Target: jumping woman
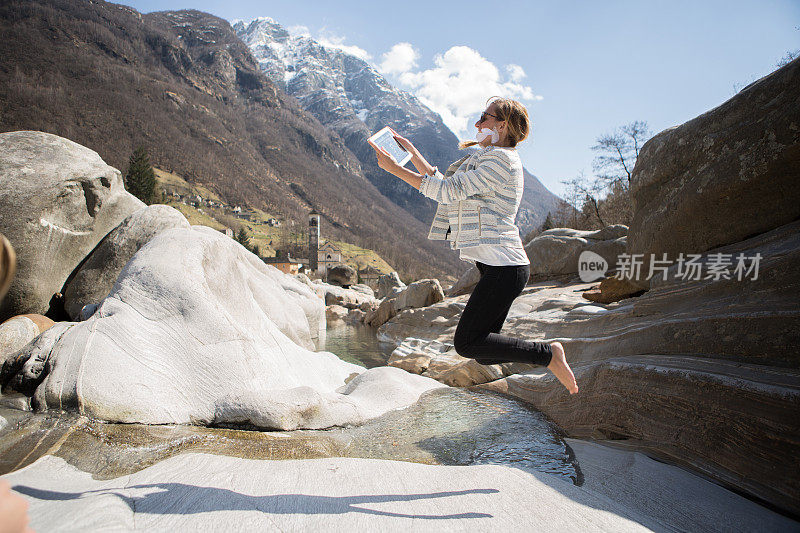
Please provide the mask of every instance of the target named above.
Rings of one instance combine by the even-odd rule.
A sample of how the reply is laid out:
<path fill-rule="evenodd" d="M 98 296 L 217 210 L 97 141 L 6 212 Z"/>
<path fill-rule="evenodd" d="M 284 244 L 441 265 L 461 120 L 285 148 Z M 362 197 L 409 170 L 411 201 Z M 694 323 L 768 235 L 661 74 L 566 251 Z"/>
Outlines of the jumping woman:
<path fill-rule="evenodd" d="M 475 124 L 477 141 L 461 143 L 460 148 L 476 146 L 481 149 L 451 164 L 444 175 L 430 165 L 409 140 L 394 133 L 395 140 L 412 155 L 411 161 L 419 173 L 401 166 L 384 150 L 374 145 L 379 167 L 400 178 L 439 204 L 428 237 L 434 240 L 449 240 L 453 249 L 459 249 L 461 259 L 475 264 L 481 275 L 460 318 L 454 337 L 454 347 L 461 356 L 471 358 L 483 364 L 519 362 L 546 366 L 573 395 L 579 391 L 574 375 L 566 360 L 563 347 L 560 342 L 543 343 L 509 337 L 499 333 L 515 298 L 522 292 L 529 278 L 530 262 L 524 249 L 515 220 L 523 192 L 523 167 L 515 146 L 527 137 L 530 127 L 527 109 L 517 101 L 504 98 L 493 98 Z"/>

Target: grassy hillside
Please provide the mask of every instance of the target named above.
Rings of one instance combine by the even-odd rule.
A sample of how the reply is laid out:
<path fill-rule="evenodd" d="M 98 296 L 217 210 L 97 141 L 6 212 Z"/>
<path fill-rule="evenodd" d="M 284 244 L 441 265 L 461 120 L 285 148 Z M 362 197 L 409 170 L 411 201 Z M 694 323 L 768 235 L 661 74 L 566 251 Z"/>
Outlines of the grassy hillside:
<path fill-rule="evenodd" d="M 244 228 L 250 238 L 251 244 L 258 245 L 261 257 L 274 256 L 276 248 L 280 248 L 280 243 L 287 238 L 291 241 L 306 242 L 306 228 L 297 226 L 294 232 L 287 232 L 284 220 L 281 227 L 274 227 L 267 224 L 268 219 L 278 218 L 257 208 L 252 210 L 251 220 L 240 219 L 230 214 L 229 209 L 236 206 L 227 206 L 220 197 L 204 185 L 190 183 L 177 174 L 156 168 L 157 191 L 167 191 L 162 202 L 180 211 L 192 225 L 205 225 L 221 231 L 228 227 L 236 233 L 240 227 Z M 343 262 L 358 270 L 371 266 L 386 274 L 396 270 L 374 251 L 344 241 L 321 238 L 321 244 L 329 242 L 341 250 Z M 191 206 L 174 197 L 171 193 L 177 193 L 189 198 L 199 196 L 205 200 L 212 200 L 220 206 Z"/>

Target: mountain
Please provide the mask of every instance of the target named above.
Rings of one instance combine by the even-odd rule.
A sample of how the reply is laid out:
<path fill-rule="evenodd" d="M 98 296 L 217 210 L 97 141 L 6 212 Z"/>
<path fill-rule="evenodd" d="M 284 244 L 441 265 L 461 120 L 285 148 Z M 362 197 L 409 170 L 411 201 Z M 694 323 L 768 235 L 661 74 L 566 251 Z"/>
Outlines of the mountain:
<path fill-rule="evenodd" d="M 140 144 L 147 148 L 154 166 L 179 174 L 194 184 L 203 185 L 231 204 L 253 207 L 304 224 L 311 209 L 322 213 L 324 236 L 374 250 L 407 277 L 458 275 L 466 267 L 444 243 L 426 240 L 428 226 L 390 201 L 365 177 L 360 164 L 339 134 L 327 127 L 267 77 L 227 21 L 199 11 L 185 11 L 142 14 L 128 7 L 95 0 L 6 0 L 0 4 L 0 131 L 39 130 L 58 134 L 97 151 L 105 161 L 125 172 L 130 154 Z"/>
<path fill-rule="evenodd" d="M 275 84 L 294 97 L 323 124 L 335 130 L 358 159 L 365 175 L 383 194 L 424 222 L 430 222 L 435 211 L 435 203 L 419 195 L 417 191 L 379 168 L 372 150 L 366 142 L 370 134 L 387 125 L 407 137 L 419 147 L 432 164 L 442 169 L 466 153 L 457 149 L 458 139 L 444 124 L 439 115 L 428 108 L 410 93 L 395 88 L 377 71 L 362 59 L 337 49 L 326 47 L 307 36 L 292 35 L 272 19 L 263 17 L 247 23 L 238 21 L 233 27 L 237 34 L 250 48 L 260 67 Z M 536 177 L 526 171 L 524 195 L 517 220 L 523 235 L 543 222 L 549 210 L 555 212 L 559 198 L 546 189 Z"/>

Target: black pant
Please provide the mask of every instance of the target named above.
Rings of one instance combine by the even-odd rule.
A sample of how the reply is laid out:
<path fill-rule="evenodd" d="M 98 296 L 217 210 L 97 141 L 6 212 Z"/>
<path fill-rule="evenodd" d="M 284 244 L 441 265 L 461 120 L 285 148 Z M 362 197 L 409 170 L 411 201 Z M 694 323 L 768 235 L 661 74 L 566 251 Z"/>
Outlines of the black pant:
<path fill-rule="evenodd" d="M 506 362 L 520 362 L 546 366 L 551 362 L 552 354 L 549 344 L 513 338 L 499 334 L 513 301 L 523 290 L 529 277 L 530 265 L 493 266 L 475 262 L 481 277 L 470 297 L 459 321 L 454 337 L 454 345 L 458 354 L 464 357 L 472 358 L 483 364 L 494 364 Z"/>

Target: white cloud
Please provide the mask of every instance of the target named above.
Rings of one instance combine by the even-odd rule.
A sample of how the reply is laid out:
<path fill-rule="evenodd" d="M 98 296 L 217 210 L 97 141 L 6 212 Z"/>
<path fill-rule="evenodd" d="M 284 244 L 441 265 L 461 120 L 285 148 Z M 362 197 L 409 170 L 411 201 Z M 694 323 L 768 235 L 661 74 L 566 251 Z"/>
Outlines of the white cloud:
<path fill-rule="evenodd" d="M 505 67 L 507 72 L 509 73 L 510 80 L 514 82 L 520 81 L 522 78 L 527 77 L 522 67 L 518 65 L 514 64 L 510 64 Z"/>
<path fill-rule="evenodd" d="M 370 59 L 371 55 L 365 50 L 357 46 L 344 44 L 345 38 L 341 36 L 334 35 L 326 32 L 323 30 L 320 36 L 316 39 L 319 44 L 328 48 L 337 49 L 366 61 Z"/>
<path fill-rule="evenodd" d="M 287 28 L 288 33 L 293 36 L 302 37 L 310 37 L 310 31 L 308 27 L 303 25 L 295 25 Z"/>
<path fill-rule="evenodd" d="M 403 73 L 409 71 L 417 66 L 416 60 L 419 58 L 419 54 L 410 43 L 405 42 L 401 42 L 396 44 L 387 52 L 382 55 L 382 62 L 378 68 L 383 74 Z"/>
<path fill-rule="evenodd" d="M 504 80 L 499 69 L 475 50 L 465 46 L 454 46 L 444 53 L 434 56 L 434 68 L 413 72 L 410 65 L 404 72 L 394 71 L 397 81 L 411 90 L 423 103 L 442 116 L 444 123 L 457 135 L 468 136 L 479 113 L 485 109 L 486 101 L 490 96 L 502 96 L 525 101 L 542 100 L 541 96 L 535 94 L 530 87 L 520 82 L 525 76 L 524 70 L 518 65 L 506 65 L 508 78 Z"/>

